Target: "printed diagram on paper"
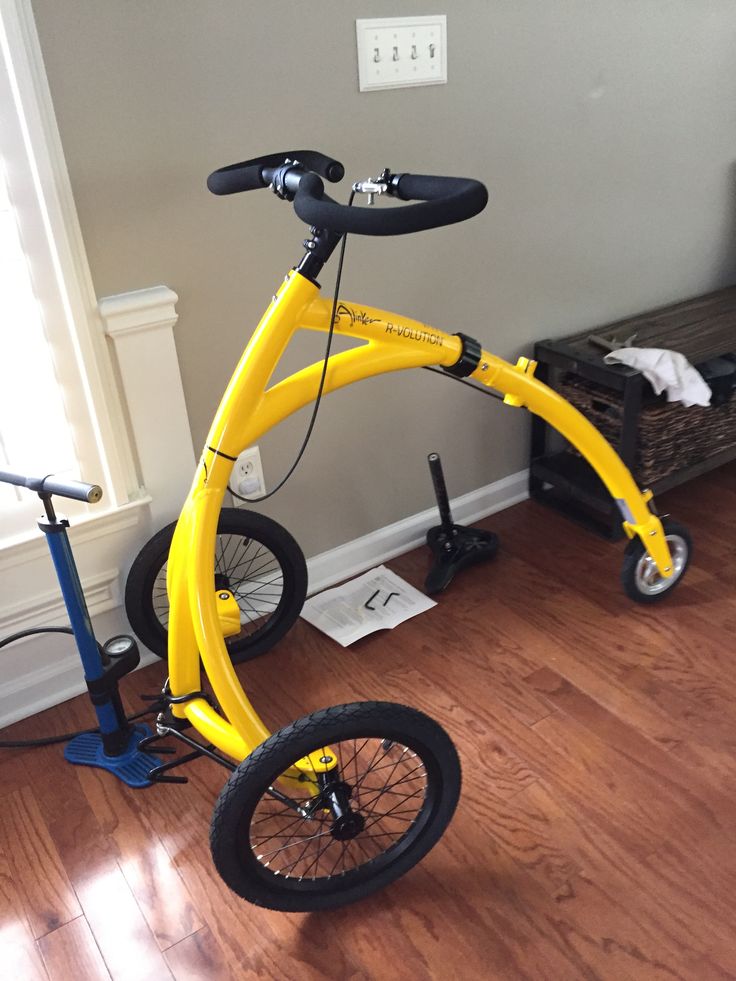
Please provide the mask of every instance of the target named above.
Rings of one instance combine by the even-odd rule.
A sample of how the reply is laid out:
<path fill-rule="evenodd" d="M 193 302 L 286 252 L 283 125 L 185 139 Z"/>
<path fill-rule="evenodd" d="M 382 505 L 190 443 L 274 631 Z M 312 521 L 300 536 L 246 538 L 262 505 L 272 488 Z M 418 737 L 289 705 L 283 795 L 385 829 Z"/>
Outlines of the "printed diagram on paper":
<path fill-rule="evenodd" d="M 303 618 L 345 647 L 359 639 L 379 629 L 391 629 L 408 619 L 433 607 L 437 604 L 384 566 L 379 566 L 340 586 L 323 592 L 307 600 L 300 614 Z"/>

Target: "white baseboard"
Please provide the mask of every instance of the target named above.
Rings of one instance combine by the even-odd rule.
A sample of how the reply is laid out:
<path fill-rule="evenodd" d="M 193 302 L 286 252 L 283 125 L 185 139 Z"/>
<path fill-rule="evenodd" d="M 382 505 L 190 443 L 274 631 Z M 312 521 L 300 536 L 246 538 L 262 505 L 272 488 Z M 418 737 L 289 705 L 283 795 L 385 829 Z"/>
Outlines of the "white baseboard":
<path fill-rule="evenodd" d="M 424 544 L 427 530 L 438 523 L 437 508 L 431 508 L 408 517 L 362 537 L 312 557 L 307 562 L 309 578 L 308 590 L 311 595 L 361 573 L 394 557 Z M 454 520 L 458 523 L 471 523 L 526 499 L 528 495 L 528 470 L 523 470 L 450 501 Z"/>
<path fill-rule="evenodd" d="M 424 543 L 427 529 L 438 522 L 437 508 L 431 508 L 308 559 L 309 594 L 332 586 Z M 69 655 L 50 665 L 23 673 L 0 685 L 0 729 L 86 691 L 78 656 Z M 506 508 L 527 498 L 528 472 L 521 471 L 451 501 L 453 516 L 458 523 L 471 523 Z M 51 596 L 44 596 L 25 609 L 7 607 L 1 612 L 4 628 L 25 626 L 25 618 L 47 624 L 60 610 Z M 91 588 L 90 610 L 93 614 L 108 609 L 112 606 L 113 577 L 110 573 L 97 579 L 85 581 L 85 589 Z M 143 648 L 141 655 L 141 665 L 153 663 L 157 658 Z"/>

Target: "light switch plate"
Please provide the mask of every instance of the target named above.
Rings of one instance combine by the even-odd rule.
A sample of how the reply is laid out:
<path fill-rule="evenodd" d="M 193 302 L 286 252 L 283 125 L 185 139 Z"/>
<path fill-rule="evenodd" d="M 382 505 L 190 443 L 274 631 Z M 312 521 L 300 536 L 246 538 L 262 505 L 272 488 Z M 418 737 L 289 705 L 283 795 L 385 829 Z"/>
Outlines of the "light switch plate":
<path fill-rule="evenodd" d="M 359 79 L 359 91 L 367 91 L 403 87 L 442 84 L 447 82 L 447 44 L 446 15 L 367 19 L 356 20 Z"/>

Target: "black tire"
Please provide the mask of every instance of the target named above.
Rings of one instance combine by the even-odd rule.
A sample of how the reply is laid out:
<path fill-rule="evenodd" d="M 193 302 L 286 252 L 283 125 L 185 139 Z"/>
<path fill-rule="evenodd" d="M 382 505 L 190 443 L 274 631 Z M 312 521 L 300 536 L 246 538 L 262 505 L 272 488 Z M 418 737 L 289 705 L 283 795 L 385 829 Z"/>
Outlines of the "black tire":
<path fill-rule="evenodd" d="M 415 709 L 393 703 L 363 702 L 327 708 L 295 722 L 268 738 L 239 765 L 221 791 L 212 816 L 210 843 L 215 867 L 227 885 L 239 896 L 259 906 L 287 912 L 312 911 L 339 907 L 363 898 L 396 880 L 420 861 L 439 840 L 451 819 L 459 797 L 461 778 L 460 764 L 453 742 L 439 724 Z M 296 780 L 278 780 L 292 765 L 314 752 L 333 752 L 341 764 L 320 791 L 322 803 L 307 818 L 283 801 L 314 804 L 317 778 L 304 773 L 304 791 Z M 328 800 L 338 801 L 342 803 L 342 818 Z M 288 839 L 274 852 L 268 845 Z M 276 859 L 272 855 L 292 849 L 289 855 Z M 404 783 L 404 800 L 396 788 Z M 376 814 L 374 807 L 389 808 Z M 373 825 L 382 829 L 370 835 Z"/>
<path fill-rule="evenodd" d="M 286 633 L 298 617 L 304 602 L 307 586 L 307 569 L 303 553 L 294 538 L 280 525 L 264 515 L 235 508 L 222 508 L 218 522 L 215 585 L 230 588 L 240 607 L 243 626 L 240 634 L 225 639 L 232 663 L 239 663 L 260 655 L 271 649 Z M 168 602 L 165 583 L 168 554 L 176 523 L 172 522 L 155 535 L 144 546 L 134 561 L 126 581 L 125 608 L 131 627 L 142 643 L 161 658 L 167 657 L 167 638 Z"/>
<path fill-rule="evenodd" d="M 661 522 L 671 551 L 675 569 L 673 576 L 667 579 L 659 575 L 643 544 L 638 536 L 630 541 L 626 547 L 621 574 L 621 580 L 626 594 L 634 601 L 644 604 L 654 603 L 669 595 L 682 579 L 690 562 L 692 551 L 692 541 L 686 528 L 680 524 L 669 519 L 665 519 Z"/>

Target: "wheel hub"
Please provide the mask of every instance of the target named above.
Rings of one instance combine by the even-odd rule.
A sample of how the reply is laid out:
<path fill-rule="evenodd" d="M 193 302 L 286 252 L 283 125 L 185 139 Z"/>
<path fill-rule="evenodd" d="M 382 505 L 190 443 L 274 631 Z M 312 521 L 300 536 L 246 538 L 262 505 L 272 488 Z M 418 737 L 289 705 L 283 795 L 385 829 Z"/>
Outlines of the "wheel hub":
<path fill-rule="evenodd" d="M 339 841 L 344 841 L 351 840 L 358 836 L 364 830 L 365 824 L 365 818 L 358 812 L 349 809 L 335 820 L 330 831 L 332 837 Z"/>
<path fill-rule="evenodd" d="M 320 796 L 322 806 L 329 810 L 334 818 L 330 831 L 331 836 L 339 841 L 346 841 L 356 838 L 365 828 L 365 819 L 358 811 L 351 809 L 350 802 L 354 788 L 343 780 L 333 780 L 323 790 Z"/>
<path fill-rule="evenodd" d="M 644 554 L 637 565 L 636 572 L 636 580 L 639 591 L 646 595 L 656 595 L 670 589 L 681 575 L 685 566 L 687 555 L 687 546 L 684 540 L 678 535 L 667 535 L 666 539 L 669 546 L 673 564 L 673 574 L 669 579 L 661 576 L 654 561 L 648 554 Z"/>

